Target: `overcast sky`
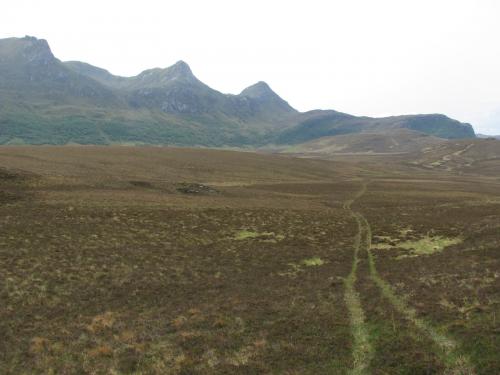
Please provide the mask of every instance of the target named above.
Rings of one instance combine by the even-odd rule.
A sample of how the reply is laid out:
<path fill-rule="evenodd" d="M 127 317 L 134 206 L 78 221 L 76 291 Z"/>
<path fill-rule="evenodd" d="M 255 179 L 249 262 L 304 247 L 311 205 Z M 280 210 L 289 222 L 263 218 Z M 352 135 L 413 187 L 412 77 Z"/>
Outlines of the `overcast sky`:
<path fill-rule="evenodd" d="M 332 109 L 359 115 L 379 116 L 416 113 L 444 113 L 461 121 L 472 123 L 478 132 L 500 134 L 500 0 L 306 0 L 302 1 L 254 0 L 162 0 L 121 1 L 87 0 L 2 0 L 0 18 L 0 37 L 31 35 L 47 39 L 55 55 L 62 60 L 81 60 L 107 69 L 115 74 L 130 76 L 152 67 L 166 67 L 181 59 L 187 61 L 197 77 L 215 89 L 227 93 L 239 93 L 243 88 L 261 80 L 268 82 L 273 89 L 292 105 L 302 111 L 319 108 Z"/>

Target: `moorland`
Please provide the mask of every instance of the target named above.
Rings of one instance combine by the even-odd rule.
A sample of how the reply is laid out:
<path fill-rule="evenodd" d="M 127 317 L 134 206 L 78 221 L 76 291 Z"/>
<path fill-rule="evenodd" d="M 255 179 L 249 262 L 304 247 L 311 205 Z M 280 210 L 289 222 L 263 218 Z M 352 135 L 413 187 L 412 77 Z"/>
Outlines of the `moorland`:
<path fill-rule="evenodd" d="M 281 154 L 166 147 L 42 146 L 2 147 L 0 154 L 0 374 L 500 374 L 500 157 L 498 141 L 476 139 L 426 143 L 426 148 L 401 150 L 391 154 L 366 149 L 360 137 L 358 153 L 342 145 L 343 139 L 322 141 L 329 153 L 307 146 L 295 149 L 280 150 Z"/>

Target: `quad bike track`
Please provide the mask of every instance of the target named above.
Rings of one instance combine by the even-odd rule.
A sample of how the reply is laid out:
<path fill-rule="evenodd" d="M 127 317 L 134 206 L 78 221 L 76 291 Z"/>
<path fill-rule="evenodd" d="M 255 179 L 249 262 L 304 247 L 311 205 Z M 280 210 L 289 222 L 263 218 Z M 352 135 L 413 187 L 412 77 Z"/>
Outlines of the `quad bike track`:
<path fill-rule="evenodd" d="M 430 322 L 419 317 L 418 312 L 407 303 L 404 298 L 397 295 L 392 286 L 379 275 L 376 266 L 376 258 L 371 251 L 372 235 L 370 225 L 362 213 L 352 208 L 352 205 L 366 193 L 369 182 L 362 181 L 360 190 L 349 200 L 344 203 L 343 208 L 348 211 L 357 224 L 358 229 L 354 238 L 352 267 L 349 274 L 344 280 L 344 300 L 348 309 L 353 343 L 352 348 L 352 367 L 348 373 L 358 375 L 371 373 L 370 364 L 375 354 L 371 340 L 364 312 L 359 294 L 356 290 L 356 284 L 358 277 L 358 265 L 361 253 L 365 253 L 368 261 L 369 279 L 379 288 L 382 295 L 403 317 L 421 333 L 431 339 L 439 350 L 438 356 L 444 365 L 445 369 L 444 373 L 451 375 L 472 375 L 476 373 L 467 356 L 461 353 L 459 343 L 448 335 L 442 330 L 437 328 Z"/>

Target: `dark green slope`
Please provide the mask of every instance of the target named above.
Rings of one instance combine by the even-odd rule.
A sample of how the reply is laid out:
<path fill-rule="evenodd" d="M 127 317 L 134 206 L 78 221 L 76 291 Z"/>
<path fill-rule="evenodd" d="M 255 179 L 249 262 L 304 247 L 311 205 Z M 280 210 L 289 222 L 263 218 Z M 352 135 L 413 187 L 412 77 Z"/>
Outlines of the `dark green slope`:
<path fill-rule="evenodd" d="M 0 39 L 0 144 L 18 143 L 39 144 L 112 144 L 116 143 L 221 146 L 254 146 L 269 143 L 299 143 L 327 135 L 367 132 L 386 132 L 392 129 L 406 128 L 446 138 L 474 137 L 471 126 L 439 115 L 404 116 L 382 119 L 361 118 L 333 111 L 314 111 L 300 114 L 262 81 L 244 90 L 238 95 L 224 94 L 209 87 L 196 78 L 187 64 L 181 61 L 166 69 L 149 69 L 134 77 L 115 76 L 103 69 L 81 62 L 62 62 L 55 58 L 46 41 L 31 37 Z"/>

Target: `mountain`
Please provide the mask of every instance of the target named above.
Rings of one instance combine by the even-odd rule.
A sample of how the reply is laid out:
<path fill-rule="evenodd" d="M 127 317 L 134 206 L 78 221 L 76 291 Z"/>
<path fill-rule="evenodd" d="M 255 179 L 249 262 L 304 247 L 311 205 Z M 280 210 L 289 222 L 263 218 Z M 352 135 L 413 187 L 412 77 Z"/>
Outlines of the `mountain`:
<path fill-rule="evenodd" d="M 300 113 L 279 96 L 264 82 L 259 82 L 245 89 L 238 95 L 225 94 L 211 88 L 196 78 L 187 63 L 180 61 L 168 68 L 149 69 L 133 77 L 115 76 L 106 70 L 78 61 L 62 62 L 55 57 L 46 41 L 32 37 L 0 39 L 0 144 L 65 144 L 69 143 L 92 144 L 156 144 L 216 146 L 260 146 L 266 144 L 298 144 L 326 136 L 360 133 L 385 133 L 400 129 L 408 129 L 445 138 L 475 137 L 472 127 L 441 115 L 425 115 L 403 116 L 378 119 L 352 116 L 331 110 Z"/>
<path fill-rule="evenodd" d="M 115 77 L 105 70 L 80 62 L 69 62 L 65 63 L 70 69 L 94 79 L 115 90 L 120 90 L 129 104 L 134 108 L 148 108 L 154 110 L 160 110 L 165 113 L 200 115 L 206 114 L 231 117 L 241 121 L 256 123 L 265 128 L 279 127 L 276 121 L 298 112 L 282 99 L 264 82 L 260 82 L 247 88 L 239 95 L 229 95 L 223 94 L 211 88 L 200 81 L 194 76 L 188 64 L 183 61 L 179 61 L 169 68 L 163 69 L 158 68 L 147 70 L 134 77 Z"/>
<path fill-rule="evenodd" d="M 299 113 L 273 91 L 266 82 L 261 81 L 245 89 L 240 93 L 239 97 L 244 98 L 248 100 L 250 112 L 253 117 L 272 120 L 276 124 L 281 124 L 283 126 L 275 125 L 279 127 L 286 127 L 288 121 L 292 121 Z"/>
<path fill-rule="evenodd" d="M 118 105 L 120 100 L 110 89 L 93 80 L 65 68 L 63 64 L 53 55 L 46 41 L 31 37 L 27 37 L 22 39 L 12 38 L 0 40 L 0 88 L 3 100 L 13 99 L 24 102 L 33 103 L 37 101 L 48 102 L 55 102 L 59 104 L 76 102 L 94 105 Z"/>

